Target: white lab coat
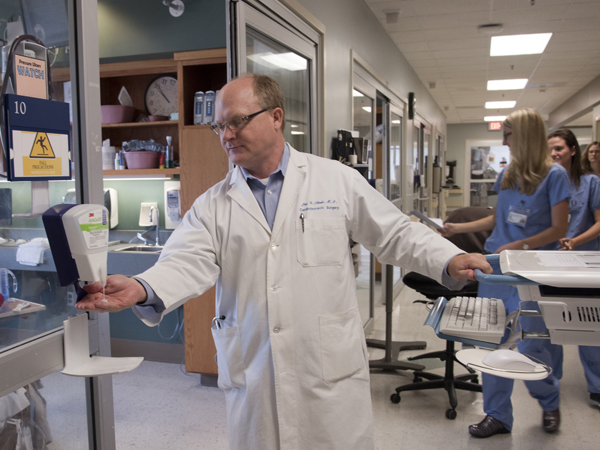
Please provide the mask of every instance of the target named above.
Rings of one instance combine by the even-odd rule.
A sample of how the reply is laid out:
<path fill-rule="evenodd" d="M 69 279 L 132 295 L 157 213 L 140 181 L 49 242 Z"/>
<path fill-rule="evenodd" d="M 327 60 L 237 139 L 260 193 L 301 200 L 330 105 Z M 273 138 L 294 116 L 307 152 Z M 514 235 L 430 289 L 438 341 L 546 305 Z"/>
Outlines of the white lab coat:
<path fill-rule="evenodd" d="M 335 161 L 301 153 L 290 148 L 290 157 L 272 231 L 239 169 L 232 170 L 226 178 L 197 199 L 167 243 L 157 264 L 139 276 L 147 282 L 165 303 L 164 315 L 217 283 L 216 314 L 225 316 L 222 329 L 213 329 L 219 369 L 218 384 L 226 393 L 230 449 L 240 450 L 362 450 L 374 448 L 367 350 L 356 298 L 350 239 L 361 243 L 382 261 L 420 272 L 439 281 L 446 262 L 461 250 L 421 224 L 412 222 L 366 182 L 358 172 Z M 156 324 L 157 320 L 144 320 L 149 324 Z"/>

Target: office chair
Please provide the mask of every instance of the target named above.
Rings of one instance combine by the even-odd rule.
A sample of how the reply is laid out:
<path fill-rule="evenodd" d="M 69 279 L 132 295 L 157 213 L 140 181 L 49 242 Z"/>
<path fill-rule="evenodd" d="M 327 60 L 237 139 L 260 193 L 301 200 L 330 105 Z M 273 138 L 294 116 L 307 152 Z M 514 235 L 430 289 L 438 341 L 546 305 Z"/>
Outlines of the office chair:
<path fill-rule="evenodd" d="M 413 383 L 397 387 L 389 399 L 394 403 L 399 403 L 401 399 L 400 393 L 404 391 L 432 389 L 442 388 L 447 391 L 451 408 L 447 409 L 445 414 L 448 419 L 453 420 L 458 416 L 456 410 L 457 402 L 456 389 L 481 392 L 481 386 L 478 382 L 478 376 L 474 371 L 457 360 L 454 341 L 446 341 L 446 350 L 431 352 L 408 358 L 409 361 L 433 358 L 439 359 L 445 363 L 445 371 L 443 376 L 436 374 L 419 370 L 413 372 L 414 376 Z M 415 272 L 410 272 L 403 277 L 404 284 L 423 295 L 432 302 L 442 296 L 449 300 L 457 296 L 476 297 L 478 284 L 476 281 L 469 281 L 460 291 L 452 291 L 432 279 Z M 480 232 L 453 236 L 448 238 L 460 248 L 468 252 L 482 252 L 485 241 L 489 236 L 490 232 Z M 494 209 L 478 207 L 467 207 L 457 209 L 448 218 L 446 222 L 460 223 L 472 221 L 495 213 Z M 464 366 L 468 373 L 463 375 L 454 376 L 454 362 Z"/>

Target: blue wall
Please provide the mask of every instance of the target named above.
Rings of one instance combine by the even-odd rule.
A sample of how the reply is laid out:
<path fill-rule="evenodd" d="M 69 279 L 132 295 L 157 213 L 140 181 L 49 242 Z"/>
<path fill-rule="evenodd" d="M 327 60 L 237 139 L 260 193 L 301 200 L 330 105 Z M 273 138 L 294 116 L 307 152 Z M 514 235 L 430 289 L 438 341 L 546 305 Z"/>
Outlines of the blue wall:
<path fill-rule="evenodd" d="M 222 48 L 226 47 L 226 9 L 224 0 L 204 0 L 184 1 L 185 9 L 183 15 L 177 18 L 170 15 L 168 7 L 164 6 L 161 0 L 98 0 L 99 48 L 101 58 L 110 58 L 160 54 L 203 49 Z"/>

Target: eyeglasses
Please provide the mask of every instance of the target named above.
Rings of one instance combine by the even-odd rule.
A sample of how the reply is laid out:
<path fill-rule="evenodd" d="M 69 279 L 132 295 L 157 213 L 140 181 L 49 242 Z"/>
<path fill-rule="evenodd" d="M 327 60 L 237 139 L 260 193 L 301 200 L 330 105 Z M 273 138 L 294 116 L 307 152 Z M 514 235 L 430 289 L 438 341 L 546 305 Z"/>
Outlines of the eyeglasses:
<path fill-rule="evenodd" d="M 503 133 L 503 138 L 505 139 L 513 134 L 511 133 L 513 132 L 506 132 L 508 133 Z"/>
<path fill-rule="evenodd" d="M 210 126 L 211 130 L 217 135 L 221 135 L 225 132 L 225 128 L 229 128 L 230 131 L 235 132 L 241 131 L 250 121 L 252 119 L 258 115 L 268 110 L 268 107 L 255 113 L 241 117 L 242 118 L 236 118 L 224 123 L 213 122 Z"/>

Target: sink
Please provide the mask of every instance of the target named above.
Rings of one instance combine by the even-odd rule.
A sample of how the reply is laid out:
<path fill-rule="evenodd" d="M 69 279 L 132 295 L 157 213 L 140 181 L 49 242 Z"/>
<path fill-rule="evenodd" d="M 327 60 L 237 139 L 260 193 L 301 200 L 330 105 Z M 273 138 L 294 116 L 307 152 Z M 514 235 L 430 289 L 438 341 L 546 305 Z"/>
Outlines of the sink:
<path fill-rule="evenodd" d="M 164 247 L 162 246 L 139 245 L 134 245 L 112 250 L 115 252 L 137 252 L 156 253 L 160 253 Z"/>

